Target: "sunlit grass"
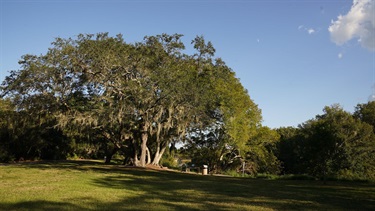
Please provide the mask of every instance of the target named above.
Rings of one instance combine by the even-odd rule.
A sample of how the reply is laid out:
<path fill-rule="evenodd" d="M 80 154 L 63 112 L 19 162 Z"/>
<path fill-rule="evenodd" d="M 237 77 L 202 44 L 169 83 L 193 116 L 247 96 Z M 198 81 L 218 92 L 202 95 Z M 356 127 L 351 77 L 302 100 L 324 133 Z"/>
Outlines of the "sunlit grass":
<path fill-rule="evenodd" d="M 344 209 L 359 210 L 375 210 L 375 185 L 370 183 L 340 182 L 329 182 L 325 185 L 320 181 L 269 180 L 245 178 L 236 178 L 205 176 L 175 172 L 149 170 L 137 168 L 128 168 L 117 166 L 104 165 L 100 162 L 92 161 L 69 161 L 65 162 L 35 163 L 12 164 L 0 166 L 0 210 L 142 210 L 288 210 L 292 209 L 315 210 L 340 210 Z"/>

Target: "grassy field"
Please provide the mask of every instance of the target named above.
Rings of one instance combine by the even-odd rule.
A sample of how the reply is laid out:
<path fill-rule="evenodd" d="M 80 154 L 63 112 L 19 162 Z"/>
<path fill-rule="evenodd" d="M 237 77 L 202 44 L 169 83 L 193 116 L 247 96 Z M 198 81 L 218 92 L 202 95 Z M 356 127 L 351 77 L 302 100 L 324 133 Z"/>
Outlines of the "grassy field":
<path fill-rule="evenodd" d="M 107 165 L 94 161 L 66 161 L 64 162 L 47 162 L 0 165 L 0 210 L 290 210 L 294 209 L 301 210 L 375 210 L 375 184 L 367 183 L 341 182 L 329 182 L 325 185 L 318 181 L 265 180 L 259 179 L 206 176 L 175 172 L 150 170 Z"/>

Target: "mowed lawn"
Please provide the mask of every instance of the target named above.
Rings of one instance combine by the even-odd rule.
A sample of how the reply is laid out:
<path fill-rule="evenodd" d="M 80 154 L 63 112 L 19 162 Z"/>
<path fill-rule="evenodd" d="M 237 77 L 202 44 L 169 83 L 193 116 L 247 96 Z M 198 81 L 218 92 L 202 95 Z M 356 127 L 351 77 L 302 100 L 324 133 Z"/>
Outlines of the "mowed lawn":
<path fill-rule="evenodd" d="M 375 210 L 375 184 L 371 183 L 341 182 L 329 182 L 325 185 L 319 181 L 275 180 L 206 176 L 166 171 L 160 171 L 138 168 L 128 168 L 120 166 L 106 165 L 97 161 L 64 161 L 62 162 L 43 162 L 0 165 L 0 210 L 293 210 Z"/>

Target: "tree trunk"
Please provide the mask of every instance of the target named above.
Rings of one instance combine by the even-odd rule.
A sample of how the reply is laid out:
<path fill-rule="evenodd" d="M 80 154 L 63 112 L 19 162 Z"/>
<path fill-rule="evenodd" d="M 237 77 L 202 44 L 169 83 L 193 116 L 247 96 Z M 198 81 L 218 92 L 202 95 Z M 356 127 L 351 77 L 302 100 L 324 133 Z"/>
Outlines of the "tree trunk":
<path fill-rule="evenodd" d="M 152 164 L 154 165 L 158 165 L 159 161 L 157 161 L 158 156 L 159 158 L 160 150 L 160 142 L 157 142 L 157 145 L 156 152 L 153 159 Z"/>
<path fill-rule="evenodd" d="M 132 162 L 134 166 L 139 166 L 140 164 L 139 165 L 138 154 L 138 146 L 135 140 L 133 140 L 133 145 L 134 151 L 133 160 Z"/>
<path fill-rule="evenodd" d="M 151 163 L 151 157 L 150 152 L 148 147 L 146 147 L 147 155 L 147 165 Z"/>
<path fill-rule="evenodd" d="M 111 160 L 113 156 L 119 149 L 119 147 L 118 149 L 115 145 L 113 149 L 111 150 L 113 151 L 109 151 L 109 149 L 106 154 L 105 160 L 105 164 L 110 164 Z"/>
<path fill-rule="evenodd" d="M 146 165 L 147 148 L 148 133 L 147 130 L 148 128 L 147 123 L 143 126 L 143 130 L 141 136 L 142 141 L 141 146 L 141 151 L 140 162 L 140 166 L 145 167 Z"/>
<path fill-rule="evenodd" d="M 133 161 L 133 165 L 136 166 L 140 166 L 140 162 L 138 158 L 137 153 L 134 157 Z"/>
<path fill-rule="evenodd" d="M 164 153 L 167 146 L 167 144 L 165 144 L 160 150 L 160 144 L 158 144 L 157 151 L 155 154 L 152 164 L 157 166 L 161 165 L 159 163 Z"/>

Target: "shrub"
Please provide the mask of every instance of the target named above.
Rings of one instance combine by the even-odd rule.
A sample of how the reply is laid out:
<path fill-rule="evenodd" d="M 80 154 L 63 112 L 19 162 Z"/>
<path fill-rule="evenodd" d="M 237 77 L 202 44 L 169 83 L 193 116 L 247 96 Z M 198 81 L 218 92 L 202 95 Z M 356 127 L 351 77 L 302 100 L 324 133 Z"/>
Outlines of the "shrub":
<path fill-rule="evenodd" d="M 11 161 L 15 160 L 15 159 L 14 155 L 9 154 L 8 152 L 0 148 L 0 162 L 3 163 L 7 163 Z"/>

